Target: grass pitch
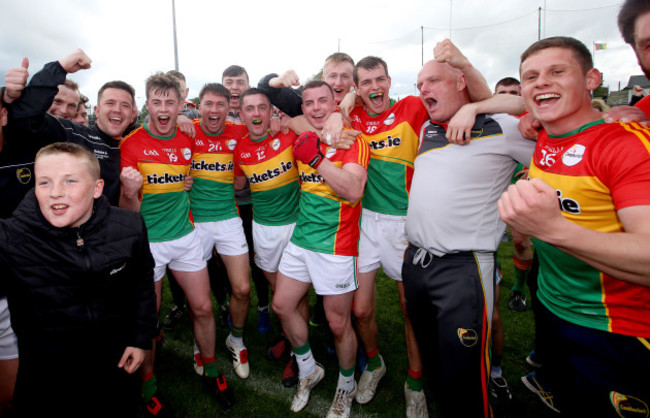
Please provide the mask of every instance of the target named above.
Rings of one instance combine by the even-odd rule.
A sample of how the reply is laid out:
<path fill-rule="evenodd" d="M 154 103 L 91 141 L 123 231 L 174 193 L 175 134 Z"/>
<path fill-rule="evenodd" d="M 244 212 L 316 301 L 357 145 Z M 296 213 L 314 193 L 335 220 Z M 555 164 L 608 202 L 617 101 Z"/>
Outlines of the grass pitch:
<path fill-rule="evenodd" d="M 265 336 L 257 333 L 257 297 L 252 285 L 251 307 L 244 338 L 249 354 L 251 373 L 249 379 L 241 380 L 235 375 L 224 342 L 230 331 L 217 327 L 217 363 L 220 371 L 225 374 L 236 398 L 236 405 L 230 410 L 224 412 L 206 390 L 192 368 L 193 342 L 189 320 L 185 318 L 173 330 L 164 332 L 164 346 L 157 360 L 156 373 L 161 393 L 173 409 L 177 417 L 211 417 L 216 416 L 239 417 L 324 417 L 333 399 L 338 373 L 336 359 L 327 353 L 328 340 L 324 330 L 310 327 L 310 343 L 317 361 L 324 365 L 327 377 L 313 390 L 308 406 L 298 414 L 291 413 L 290 406 L 295 388 L 284 388 L 281 383 L 281 376 L 289 357 L 273 363 L 265 358 L 266 350 L 280 329 L 277 317 L 272 315 L 272 329 Z M 512 242 L 502 243 L 498 256 L 503 272 L 500 307 L 506 335 L 506 346 L 502 367 L 514 398 L 507 404 L 494 402 L 492 406 L 496 417 L 552 417 L 557 415 L 548 409 L 521 383 L 520 378 L 531 370 L 525 359 L 533 346 L 534 326 L 529 294 L 527 294 L 528 308 L 524 313 L 511 312 L 506 306 L 514 280 L 512 261 Z M 389 369 L 373 401 L 363 406 L 353 403 L 351 417 L 405 417 L 405 405 L 403 388 L 408 369 L 403 333 L 404 326 L 395 283 L 380 271 L 377 277 L 377 321 L 379 329 L 379 348 Z M 171 295 L 165 278 L 161 321 L 168 312 L 171 304 Z M 431 392 L 426 388 L 430 416 L 439 416 Z M 312 292 L 309 300 L 313 304 L 315 298 Z M 360 374 L 358 368 L 355 374 L 358 381 Z"/>

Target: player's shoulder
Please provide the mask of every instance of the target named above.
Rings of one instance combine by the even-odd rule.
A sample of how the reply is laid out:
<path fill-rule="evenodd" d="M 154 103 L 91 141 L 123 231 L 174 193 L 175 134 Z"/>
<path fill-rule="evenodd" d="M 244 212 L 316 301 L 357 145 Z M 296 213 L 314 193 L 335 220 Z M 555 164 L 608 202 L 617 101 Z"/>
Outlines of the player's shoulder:
<path fill-rule="evenodd" d="M 396 101 L 392 107 L 388 110 L 390 111 L 391 109 L 396 112 L 404 113 L 408 114 L 412 112 L 422 111 L 427 112 L 419 96 L 413 96 L 409 95 Z"/>
<path fill-rule="evenodd" d="M 146 133 L 144 126 L 141 126 L 131 132 L 126 136 L 121 139 L 119 143 L 119 147 L 122 148 L 127 144 L 131 145 L 132 144 L 138 141 L 138 140 L 142 135 L 143 133 L 147 134 Z"/>
<path fill-rule="evenodd" d="M 637 147 L 646 151 L 650 150 L 650 129 L 644 125 L 635 122 L 631 123 L 616 122 L 614 123 L 602 123 L 592 126 L 588 131 L 591 138 L 599 143 L 626 148 Z"/>
<path fill-rule="evenodd" d="M 369 149 L 369 142 L 365 139 L 363 135 L 359 134 L 361 135 L 357 135 L 355 139 L 354 146 L 358 147 L 361 149 Z"/>
<path fill-rule="evenodd" d="M 422 102 L 420 98 L 421 97 L 409 95 L 396 101 L 396 105 L 398 104 L 404 106 L 409 105 L 407 106 L 411 106 L 415 105 L 418 106 L 422 105 Z"/>
<path fill-rule="evenodd" d="M 180 130 L 177 126 L 176 129 L 175 133 L 171 138 L 171 140 L 178 143 L 179 142 L 186 142 L 193 145 L 194 143 L 194 139 Z"/>
<path fill-rule="evenodd" d="M 289 132 L 280 132 L 275 136 L 279 139 L 284 143 L 289 141 L 292 145 L 298 137 L 296 133 L 291 130 L 287 131 Z"/>
<path fill-rule="evenodd" d="M 238 140 L 234 150 L 235 156 L 248 151 L 254 144 L 253 143 L 247 133 Z"/>
<path fill-rule="evenodd" d="M 247 126 L 243 124 L 239 124 L 228 121 L 225 122 L 224 132 L 225 132 L 232 136 L 236 136 L 240 138 L 245 136 L 248 132 Z"/>
<path fill-rule="evenodd" d="M 650 128 L 644 125 L 637 122 L 629 122 L 627 123 L 618 121 L 613 123 L 601 123 L 593 127 L 598 129 L 605 133 L 609 134 L 613 134 L 633 136 L 638 136 L 640 135 L 647 138 L 650 133 Z"/>

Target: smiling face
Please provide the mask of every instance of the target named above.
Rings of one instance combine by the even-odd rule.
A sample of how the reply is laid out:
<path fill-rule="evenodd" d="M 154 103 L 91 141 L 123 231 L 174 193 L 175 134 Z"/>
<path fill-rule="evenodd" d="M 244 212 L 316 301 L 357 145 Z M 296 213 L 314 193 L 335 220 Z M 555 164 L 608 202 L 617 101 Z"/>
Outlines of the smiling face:
<path fill-rule="evenodd" d="M 318 130 L 322 129 L 327 119 L 336 109 L 336 102 L 332 94 L 332 91 L 325 85 L 320 86 L 303 90 L 302 103 L 302 107 L 303 113 L 312 126 Z"/>
<path fill-rule="evenodd" d="M 133 115 L 133 103 L 131 95 L 127 91 L 116 88 L 106 88 L 102 93 L 98 99 L 98 104 L 95 108 L 98 128 L 107 135 L 115 139 L 120 139 L 122 135 L 130 123 Z"/>
<path fill-rule="evenodd" d="M 247 127 L 249 131 L 249 135 L 251 139 L 260 139 L 266 135 L 268 131 L 273 111 L 269 100 L 264 94 L 251 94 L 245 96 L 242 102 L 241 115 L 244 123 Z"/>
<path fill-rule="evenodd" d="M 333 88 L 336 103 L 340 103 L 353 86 L 353 76 L 352 76 L 354 68 L 353 64 L 349 62 L 340 62 L 338 63 L 330 63 L 326 64 L 323 70 L 322 80 L 328 83 Z"/>
<path fill-rule="evenodd" d="M 599 118 L 591 106 L 590 91 L 596 88 L 600 81 L 600 73 L 594 68 L 586 72 L 575 57 L 571 49 L 562 47 L 551 47 L 537 51 L 529 56 L 522 62 L 520 67 L 522 92 L 527 108 L 533 115 L 545 127 L 549 134 L 560 135 L 571 131 Z"/>
<path fill-rule="evenodd" d="M 355 88 L 357 95 L 361 97 L 368 113 L 373 114 L 379 114 L 390 108 L 390 103 L 389 92 L 391 85 L 391 80 L 383 66 L 380 65 L 372 69 L 358 68 L 357 73 L 358 82 Z"/>
<path fill-rule="evenodd" d="M 71 120 L 76 116 L 77 110 L 77 106 L 79 102 L 79 93 L 65 85 L 63 84 L 58 86 L 59 91 L 55 97 L 52 104 L 47 112 L 55 116 L 66 119 Z"/>
<path fill-rule="evenodd" d="M 41 213 L 50 224 L 58 228 L 67 227 L 76 227 L 86 222 L 92 214 L 94 199 L 99 197 L 102 193 L 103 187 L 103 180 L 99 179 L 87 158 L 62 153 L 39 156 L 35 162 L 35 193 Z"/>
<path fill-rule="evenodd" d="M 230 92 L 231 97 L 230 100 L 230 108 L 239 110 L 240 106 L 240 98 L 241 94 L 249 88 L 249 82 L 247 77 L 244 73 L 236 76 L 227 76 L 223 77 L 222 83 Z"/>
<path fill-rule="evenodd" d="M 150 116 L 150 120 L 147 126 L 150 132 L 155 136 L 168 137 L 174 134 L 176 125 L 177 117 L 182 108 L 182 103 L 180 97 L 174 89 L 155 89 L 150 91 L 146 103 L 146 107 Z"/>
<path fill-rule="evenodd" d="M 203 94 L 199 108 L 199 110 L 201 117 L 201 126 L 207 133 L 214 134 L 222 132 L 224 128 L 229 109 L 228 100 L 226 97 L 219 95 L 213 92 L 208 91 Z"/>
<path fill-rule="evenodd" d="M 417 80 L 417 87 L 420 92 L 420 98 L 422 102 L 427 110 L 430 119 L 439 122 L 448 122 L 460 108 L 469 101 L 466 91 L 464 79 L 462 72 L 453 68 L 448 63 L 441 63 L 432 60 L 426 63 L 420 71 Z"/>

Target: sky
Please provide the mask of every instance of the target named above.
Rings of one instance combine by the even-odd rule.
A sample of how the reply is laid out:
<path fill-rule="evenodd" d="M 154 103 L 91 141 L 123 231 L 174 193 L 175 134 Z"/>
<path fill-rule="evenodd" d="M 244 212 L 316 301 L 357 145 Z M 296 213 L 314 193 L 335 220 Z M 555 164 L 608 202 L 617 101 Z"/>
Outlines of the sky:
<path fill-rule="evenodd" d="M 578 38 L 592 50 L 594 42 L 607 44 L 606 49 L 594 52 L 595 65 L 604 73 L 605 85 L 614 90 L 625 87 L 631 75 L 642 74 L 631 47 L 623 42 L 617 27 L 616 20 L 621 0 L 413 0 L 399 1 L 377 0 L 330 0 L 326 2 L 240 0 L 236 2 L 209 0 L 175 0 L 177 45 L 179 69 L 187 78 L 192 98 L 206 82 L 220 82 L 223 70 L 233 63 L 246 67 L 253 87 L 266 74 L 294 69 L 304 82 L 319 72 L 326 57 L 336 51 L 347 52 L 357 61 L 370 54 L 386 60 L 392 81 L 391 96 L 400 97 L 417 93 L 415 82 L 422 62 L 433 58 L 433 48 L 437 42 L 449 37 L 484 76 L 491 88 L 502 76 L 518 77 L 519 55 L 540 37 L 563 35 Z M 0 84 L 4 85 L 5 72 L 10 68 L 19 66 L 24 55 L 30 59 L 30 74 L 82 47 L 93 61 L 92 68 L 68 76 L 80 84 L 80 89 L 95 105 L 97 90 L 107 81 L 121 79 L 134 86 L 139 109 L 145 102 L 144 85 L 146 78 L 155 72 L 175 69 L 172 0 L 25 0 L 18 2 L 0 0 Z"/>

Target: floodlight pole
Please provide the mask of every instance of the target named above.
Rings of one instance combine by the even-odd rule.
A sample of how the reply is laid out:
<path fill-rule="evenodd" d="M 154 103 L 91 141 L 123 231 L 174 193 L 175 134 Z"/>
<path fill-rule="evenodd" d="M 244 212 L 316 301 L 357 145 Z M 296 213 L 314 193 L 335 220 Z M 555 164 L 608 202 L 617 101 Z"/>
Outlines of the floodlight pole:
<path fill-rule="evenodd" d="M 172 0 L 172 5 L 173 25 L 173 29 L 174 47 L 175 69 L 177 71 L 179 70 L 178 57 L 177 38 L 176 27 L 175 6 L 175 0 Z"/>
<path fill-rule="evenodd" d="M 542 37 L 546 38 L 546 0 L 544 0 L 542 4 L 543 4 L 544 12 L 544 26 L 542 26 Z"/>
<path fill-rule="evenodd" d="M 450 0 L 450 16 L 449 33 L 449 38 L 451 41 L 452 37 L 452 16 L 453 0 Z"/>

